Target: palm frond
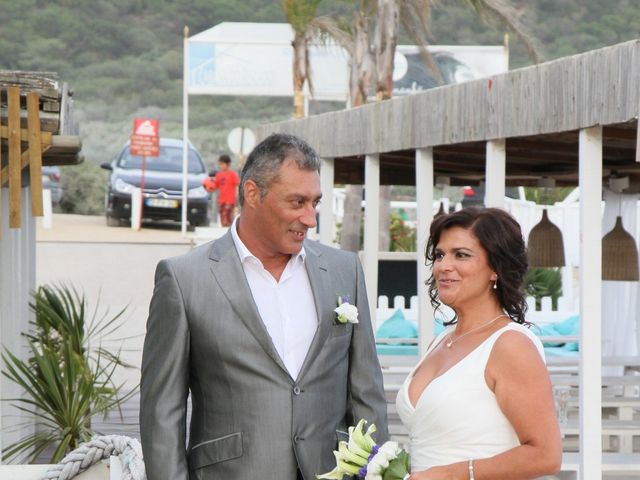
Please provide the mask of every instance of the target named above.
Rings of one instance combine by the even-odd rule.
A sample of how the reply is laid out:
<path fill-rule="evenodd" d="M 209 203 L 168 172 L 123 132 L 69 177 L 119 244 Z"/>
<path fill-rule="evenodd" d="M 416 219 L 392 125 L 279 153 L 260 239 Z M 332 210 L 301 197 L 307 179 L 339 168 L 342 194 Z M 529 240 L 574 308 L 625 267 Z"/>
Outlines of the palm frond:
<path fill-rule="evenodd" d="M 56 463 L 71 449 L 75 448 L 80 442 L 89 440 L 93 434 L 91 427 L 91 416 L 98 414 L 105 414 L 111 409 L 121 410 L 121 403 L 136 393 L 138 387 L 124 396 L 119 396 L 123 385 L 114 384 L 114 375 L 118 367 L 129 365 L 121 359 L 121 348 L 114 351 L 103 346 L 103 336 L 115 333 L 121 325 L 121 320 L 126 308 L 111 317 L 107 313 L 101 314 L 97 306 L 87 322 L 87 299 L 72 287 L 60 286 L 42 286 L 34 293 L 31 307 L 35 314 L 34 331 L 25 334 L 28 350 L 28 360 L 23 360 L 5 348 L 1 355 L 4 365 L 1 373 L 21 388 L 24 393 L 21 397 L 2 400 L 9 401 L 16 410 L 27 414 L 36 420 L 37 431 L 22 438 L 3 451 L 3 460 L 16 459 L 26 456 L 32 460 L 50 447 L 55 446 L 50 462 Z"/>
<path fill-rule="evenodd" d="M 463 3 L 467 3 L 470 7 L 474 9 L 478 15 L 489 23 L 496 23 L 504 25 L 512 31 L 522 40 L 527 51 L 528 56 L 536 63 L 542 61 L 541 49 L 538 41 L 520 21 L 520 14 L 514 7 L 501 0 L 463 0 Z"/>

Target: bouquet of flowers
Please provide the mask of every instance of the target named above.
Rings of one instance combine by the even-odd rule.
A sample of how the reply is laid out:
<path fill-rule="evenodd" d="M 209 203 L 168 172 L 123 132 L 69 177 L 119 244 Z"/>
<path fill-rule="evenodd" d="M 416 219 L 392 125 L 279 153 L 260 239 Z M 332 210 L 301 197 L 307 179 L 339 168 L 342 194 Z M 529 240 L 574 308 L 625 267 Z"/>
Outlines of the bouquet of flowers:
<path fill-rule="evenodd" d="M 388 441 L 381 445 L 377 445 L 372 435 L 376 430 L 376 425 L 372 424 L 364 431 L 366 420 L 360 420 L 356 426 L 349 427 L 349 442 L 339 441 L 338 451 L 333 451 L 336 458 L 336 467 L 330 472 L 316 476 L 317 479 L 340 480 L 345 476 L 368 480 L 404 480 L 409 474 L 409 456 L 407 452 L 398 446 L 397 442 Z"/>

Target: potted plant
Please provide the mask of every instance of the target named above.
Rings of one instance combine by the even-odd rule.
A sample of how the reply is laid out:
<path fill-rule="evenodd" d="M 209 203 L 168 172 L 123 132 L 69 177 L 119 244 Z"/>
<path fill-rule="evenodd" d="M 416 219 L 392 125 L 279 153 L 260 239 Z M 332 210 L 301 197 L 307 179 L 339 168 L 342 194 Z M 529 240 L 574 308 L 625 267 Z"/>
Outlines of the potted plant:
<path fill-rule="evenodd" d="M 10 445 L 3 452 L 3 461 L 18 458 L 34 461 L 38 456 L 49 449 L 54 449 L 49 463 L 56 463 L 81 443 L 90 440 L 94 433 L 91 428 L 91 417 L 120 407 L 122 403 L 135 393 L 137 387 L 124 396 L 119 395 L 123 386 L 114 384 L 113 375 L 118 367 L 131 367 L 122 361 L 119 348 L 115 353 L 102 346 L 103 340 L 122 326 L 121 318 L 126 308 L 109 318 L 108 311 L 99 316 L 98 306 L 88 317 L 86 298 L 70 286 L 45 286 L 38 287 L 29 308 L 36 314 L 32 330 L 23 334 L 26 340 L 29 354 L 25 361 L 6 349 L 1 355 L 5 365 L 2 373 L 24 390 L 24 395 L 18 398 L 7 399 L 18 409 L 33 416 L 36 426 L 35 431 Z"/>

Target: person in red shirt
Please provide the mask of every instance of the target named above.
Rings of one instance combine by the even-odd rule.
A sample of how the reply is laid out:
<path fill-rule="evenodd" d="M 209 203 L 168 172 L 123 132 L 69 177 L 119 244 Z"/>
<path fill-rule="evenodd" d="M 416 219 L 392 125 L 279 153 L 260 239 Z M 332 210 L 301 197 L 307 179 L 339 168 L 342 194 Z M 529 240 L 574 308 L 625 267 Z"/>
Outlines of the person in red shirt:
<path fill-rule="evenodd" d="M 218 188 L 218 209 L 220 217 L 220 225 L 227 227 L 231 225 L 233 218 L 233 213 L 236 202 L 236 196 L 237 188 L 240 182 L 238 174 L 230 168 L 231 158 L 227 155 L 221 155 L 218 160 L 219 170 L 214 177 L 207 177 L 203 182 L 204 188 L 210 193 Z"/>

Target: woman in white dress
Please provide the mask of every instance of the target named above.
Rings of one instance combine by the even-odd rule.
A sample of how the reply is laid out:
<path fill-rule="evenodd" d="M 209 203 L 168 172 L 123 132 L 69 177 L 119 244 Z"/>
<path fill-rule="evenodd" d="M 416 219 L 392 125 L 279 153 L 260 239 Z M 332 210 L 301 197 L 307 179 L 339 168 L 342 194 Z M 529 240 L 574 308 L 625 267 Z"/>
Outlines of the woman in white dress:
<path fill-rule="evenodd" d="M 522 287 L 527 261 L 524 243 L 519 225 L 508 213 L 498 209 L 470 207 L 435 219 L 431 226 L 426 258 L 432 266 L 432 274 L 427 283 L 432 305 L 436 308 L 443 303 L 452 308 L 456 315 L 445 331 L 434 339 L 425 356 L 409 376 L 398 393 L 397 410 L 410 435 L 411 480 L 442 479 L 485 480 L 534 478 L 558 472 L 561 464 L 562 448 L 551 385 L 545 364 L 542 345 L 536 336 L 529 331 L 525 318 L 526 307 Z"/>

